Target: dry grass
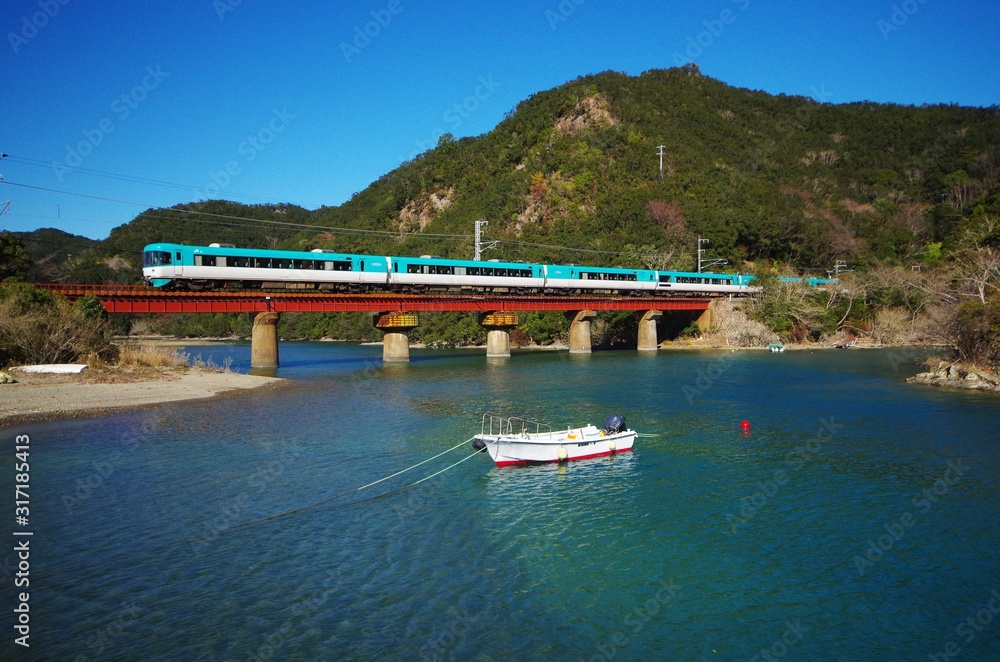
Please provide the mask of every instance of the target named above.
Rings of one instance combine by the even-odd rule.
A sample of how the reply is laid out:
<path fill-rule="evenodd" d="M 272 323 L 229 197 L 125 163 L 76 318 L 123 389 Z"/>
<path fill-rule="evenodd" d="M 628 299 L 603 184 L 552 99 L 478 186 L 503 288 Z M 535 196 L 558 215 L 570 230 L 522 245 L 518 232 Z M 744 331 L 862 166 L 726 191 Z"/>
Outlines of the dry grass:
<path fill-rule="evenodd" d="M 88 370 L 84 374 L 86 381 L 94 383 L 120 383 L 142 381 L 152 379 L 172 379 L 190 369 L 189 357 L 177 349 L 136 342 L 127 342 L 119 345 L 117 365 L 111 365 L 102 361 L 99 357 L 92 355 L 87 357 Z"/>

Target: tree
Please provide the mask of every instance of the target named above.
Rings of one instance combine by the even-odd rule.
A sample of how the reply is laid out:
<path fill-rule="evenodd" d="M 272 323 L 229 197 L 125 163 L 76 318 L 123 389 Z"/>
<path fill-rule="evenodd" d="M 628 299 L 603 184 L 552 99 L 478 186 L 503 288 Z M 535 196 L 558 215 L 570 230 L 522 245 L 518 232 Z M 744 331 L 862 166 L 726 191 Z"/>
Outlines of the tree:
<path fill-rule="evenodd" d="M 996 217 L 985 213 L 981 207 L 976 210 L 964 235 L 961 249 L 955 255 L 955 278 L 965 289 L 966 294 L 976 297 L 982 305 L 986 304 L 988 291 L 996 292 L 1000 286 L 1000 250 L 997 246 L 997 239 L 1000 234 L 1000 223 Z"/>
<path fill-rule="evenodd" d="M 20 238 L 16 237 L 9 231 L 2 231 L 0 235 L 0 281 L 10 278 L 24 279 L 31 265 L 31 261 Z"/>

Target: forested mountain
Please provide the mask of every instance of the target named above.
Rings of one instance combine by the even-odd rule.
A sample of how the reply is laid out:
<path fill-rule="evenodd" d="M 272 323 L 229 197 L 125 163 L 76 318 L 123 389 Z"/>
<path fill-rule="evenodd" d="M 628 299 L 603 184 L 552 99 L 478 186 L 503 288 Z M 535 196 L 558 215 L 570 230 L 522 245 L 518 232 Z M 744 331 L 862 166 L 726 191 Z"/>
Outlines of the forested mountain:
<path fill-rule="evenodd" d="M 920 256 L 929 242 L 947 242 L 977 204 L 996 211 L 1000 160 L 1000 114 L 998 110 L 944 106 L 910 107 L 864 103 L 837 105 L 734 88 L 702 75 L 692 67 L 649 71 L 637 77 L 611 72 L 585 77 L 526 99 L 490 133 L 456 141 L 444 135 L 437 148 L 392 171 L 339 207 L 316 211 L 320 225 L 406 232 L 469 234 L 475 219 L 489 220 L 488 237 L 503 240 L 497 257 L 567 261 L 567 254 L 514 241 L 621 252 L 627 246 L 647 248 L 638 259 L 650 264 L 672 256 L 672 263 L 691 263 L 697 236 L 709 238 L 712 253 L 737 265 L 743 259 L 775 259 L 803 267 L 824 267 L 834 260 L 903 262 Z M 469 256 L 471 241 L 445 241 L 417 236 L 393 239 L 340 234 L 312 238 L 325 246 Z M 623 257 L 594 255 L 588 261 L 621 262 Z M 658 146 L 664 145 L 663 177 L 659 173 Z"/>
<path fill-rule="evenodd" d="M 134 265 L 143 244 L 160 241 L 335 249 L 360 253 L 425 254 L 471 258 L 474 221 L 487 219 L 486 237 L 501 243 L 485 257 L 530 260 L 684 268 L 693 266 L 697 237 L 708 238 L 711 257 L 728 259 L 731 269 L 745 268 L 745 261 L 773 260 L 800 268 L 823 270 L 836 261 L 909 265 L 940 242 L 945 249 L 978 207 L 994 214 L 1000 210 L 1000 110 L 941 105 L 917 107 L 869 103 L 839 104 L 736 88 L 702 75 L 694 65 L 631 76 L 612 71 L 584 77 L 522 100 L 494 130 L 473 139 L 442 136 L 437 147 L 394 169 L 343 204 L 311 211 L 292 205 L 248 205 L 218 201 L 184 204 L 167 211 L 151 209 L 116 230 L 96 247 L 95 262 L 117 255 Z M 605 252 L 571 253 L 559 247 Z"/>

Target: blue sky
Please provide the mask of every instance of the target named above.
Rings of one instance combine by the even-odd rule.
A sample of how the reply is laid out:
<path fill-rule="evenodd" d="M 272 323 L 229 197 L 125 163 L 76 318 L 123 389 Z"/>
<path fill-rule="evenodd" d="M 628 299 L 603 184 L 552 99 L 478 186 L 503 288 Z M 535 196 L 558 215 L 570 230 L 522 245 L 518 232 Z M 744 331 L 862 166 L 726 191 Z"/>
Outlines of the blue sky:
<path fill-rule="evenodd" d="M 936 103 L 988 106 L 1000 103 L 1000 13 L 989 3 L 966 0 L 847 0 L 821 3 L 751 0 L 632 2 L 605 0 L 489 1 L 355 0 L 326 3 L 277 3 L 260 0 L 177 0 L 167 3 L 60 0 L 7 0 L 0 9 L 3 42 L 0 46 L 0 152 L 10 155 L 0 161 L 0 207 L 10 199 L 9 213 L 0 217 L 0 229 L 20 230 L 53 227 L 99 239 L 146 208 L 218 197 L 250 203 L 289 202 L 309 208 L 340 204 L 403 161 L 434 145 L 439 134 L 478 135 L 491 130 L 520 100 L 583 75 L 611 69 L 631 74 L 695 61 L 705 74 L 735 86 L 817 98 L 835 103 L 865 100 L 911 104 Z"/>

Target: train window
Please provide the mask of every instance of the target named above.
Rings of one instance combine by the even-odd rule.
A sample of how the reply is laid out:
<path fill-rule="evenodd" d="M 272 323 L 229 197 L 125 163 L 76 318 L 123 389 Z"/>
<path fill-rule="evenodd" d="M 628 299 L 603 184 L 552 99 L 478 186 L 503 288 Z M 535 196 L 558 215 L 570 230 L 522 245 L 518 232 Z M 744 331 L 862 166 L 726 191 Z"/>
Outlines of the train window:
<path fill-rule="evenodd" d="M 407 273 L 414 274 L 421 273 L 420 266 L 415 264 L 407 264 Z"/>
<path fill-rule="evenodd" d="M 172 264 L 171 263 L 171 256 L 170 252 L 164 251 L 148 251 L 143 254 L 144 267 L 152 267 Z"/>
<path fill-rule="evenodd" d="M 472 276 L 476 276 L 480 275 L 481 269 L 478 267 L 470 267 L 466 268 L 466 274 Z"/>
<path fill-rule="evenodd" d="M 177 251 L 179 252 L 176 252 L 176 259 L 179 263 L 180 262 L 182 258 L 181 256 L 181 252 Z"/>
<path fill-rule="evenodd" d="M 334 270 L 339 271 L 352 271 L 353 267 L 352 263 L 348 260 L 337 260 L 333 262 L 334 266 Z"/>
<path fill-rule="evenodd" d="M 359 267 L 360 271 L 364 271 L 365 269 L 365 264 L 364 260 L 361 260 L 359 263 Z"/>
<path fill-rule="evenodd" d="M 272 268 L 272 262 L 270 259 L 260 258 L 254 258 L 254 266 L 257 268 Z"/>

